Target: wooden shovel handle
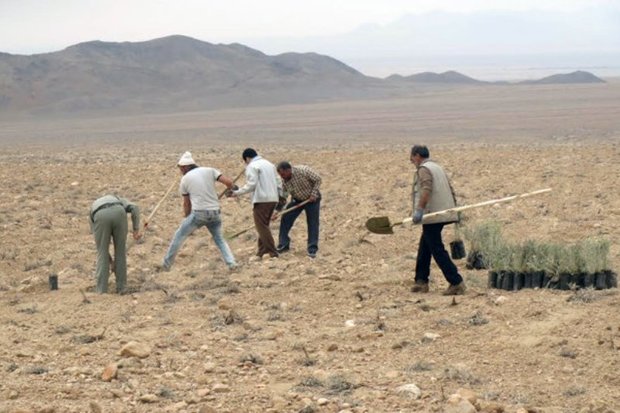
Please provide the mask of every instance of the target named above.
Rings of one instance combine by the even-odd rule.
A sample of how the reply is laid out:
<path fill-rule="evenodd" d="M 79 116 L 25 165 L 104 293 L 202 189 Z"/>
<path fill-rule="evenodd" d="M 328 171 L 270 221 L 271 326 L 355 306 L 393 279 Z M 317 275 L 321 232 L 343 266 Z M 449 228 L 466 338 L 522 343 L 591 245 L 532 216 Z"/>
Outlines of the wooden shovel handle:
<path fill-rule="evenodd" d="M 278 215 L 279 216 L 285 215 L 286 214 L 307 204 L 310 200 L 308 199 L 304 201 L 299 203 L 294 206 L 279 212 Z"/>
<path fill-rule="evenodd" d="M 308 199 L 290 208 L 284 210 L 279 213 L 280 217 L 294 210 L 299 208 L 308 203 L 309 203 L 309 199 Z M 228 240 L 233 239 L 255 227 L 251 226 L 234 234 L 227 237 Z"/>
<path fill-rule="evenodd" d="M 175 180 L 170 186 L 164 195 L 152 211 L 144 222 L 143 228 L 146 229 L 155 213 L 167 197 L 174 187 L 176 185 L 177 181 Z"/>
<path fill-rule="evenodd" d="M 458 212 L 471 209 L 494 204 L 512 201 L 516 199 L 523 198 L 549 192 L 553 189 L 547 188 L 526 193 L 482 202 L 474 204 L 457 207 L 431 213 L 425 214 L 423 218 L 433 217 L 449 213 Z M 413 218 L 409 217 L 410 218 L 406 218 L 401 222 L 404 223 L 411 222 Z"/>
<path fill-rule="evenodd" d="M 234 183 L 244 174 L 245 170 L 244 168 L 233 180 L 233 184 Z M 225 195 L 228 190 L 228 188 L 227 188 L 218 195 L 218 199 L 220 199 Z"/>

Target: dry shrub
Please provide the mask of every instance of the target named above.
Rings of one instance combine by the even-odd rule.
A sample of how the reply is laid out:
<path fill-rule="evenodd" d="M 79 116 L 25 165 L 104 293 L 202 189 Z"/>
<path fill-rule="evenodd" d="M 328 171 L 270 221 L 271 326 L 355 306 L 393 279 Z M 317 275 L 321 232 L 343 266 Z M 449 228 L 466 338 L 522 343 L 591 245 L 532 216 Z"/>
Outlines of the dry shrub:
<path fill-rule="evenodd" d="M 263 364 L 263 360 L 261 356 L 257 354 L 252 353 L 248 353 L 241 356 L 239 361 L 243 364 L 247 363 L 251 363 L 257 365 L 261 365 Z"/>
<path fill-rule="evenodd" d="M 334 375 L 329 377 L 326 384 L 328 394 L 335 394 L 348 393 L 352 391 L 356 386 L 347 380 L 347 379 L 340 375 Z"/>
<path fill-rule="evenodd" d="M 418 372 L 429 371 L 433 370 L 433 364 L 429 362 L 423 361 L 418 361 L 413 364 L 409 366 L 405 369 L 407 372 Z"/>
<path fill-rule="evenodd" d="M 307 376 L 303 378 L 297 386 L 298 387 L 323 387 L 324 384 L 317 378 L 313 376 Z"/>
<path fill-rule="evenodd" d="M 454 381 L 461 384 L 475 385 L 480 383 L 480 379 L 476 377 L 466 368 L 462 366 L 449 366 L 444 369 L 443 377 L 448 380 Z"/>

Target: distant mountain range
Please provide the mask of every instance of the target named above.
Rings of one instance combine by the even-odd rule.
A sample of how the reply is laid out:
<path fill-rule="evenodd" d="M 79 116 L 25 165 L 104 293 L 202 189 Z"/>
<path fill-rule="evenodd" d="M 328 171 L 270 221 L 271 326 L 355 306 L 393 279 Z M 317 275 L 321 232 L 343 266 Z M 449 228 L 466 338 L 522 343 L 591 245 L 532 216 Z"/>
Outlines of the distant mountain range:
<path fill-rule="evenodd" d="M 409 84 L 487 84 L 456 72 L 434 73 L 423 73 L 407 76 L 394 75 L 384 79 L 369 77 L 331 57 L 312 53 L 288 53 L 272 56 L 239 44 L 217 45 L 182 36 L 171 36 L 144 42 L 111 43 L 96 41 L 78 44 L 57 52 L 28 56 L 0 53 L 0 114 L 19 112 L 34 114 L 124 113 L 172 112 L 242 106 L 268 105 L 393 96 L 407 91 Z M 557 75 L 527 83 L 551 83 L 604 82 L 588 72 L 576 72 L 568 75 Z"/>
<path fill-rule="evenodd" d="M 553 75 L 536 80 L 528 80 L 510 83 L 505 81 L 488 82 L 475 79 L 455 71 L 448 71 L 443 73 L 425 72 L 408 76 L 394 75 L 389 76 L 386 80 L 392 82 L 404 82 L 423 83 L 446 84 L 476 85 L 491 84 L 566 84 L 589 83 L 606 83 L 604 80 L 588 72 L 582 71 L 577 71 L 566 74 L 559 74 Z"/>

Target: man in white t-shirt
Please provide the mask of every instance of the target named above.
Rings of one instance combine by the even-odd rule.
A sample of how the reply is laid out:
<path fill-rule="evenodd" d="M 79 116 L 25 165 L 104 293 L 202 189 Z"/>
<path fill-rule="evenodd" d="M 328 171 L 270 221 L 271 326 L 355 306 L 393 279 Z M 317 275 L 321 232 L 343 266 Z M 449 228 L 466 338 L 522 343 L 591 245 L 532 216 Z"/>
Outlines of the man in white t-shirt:
<path fill-rule="evenodd" d="M 180 193 L 183 198 L 183 207 L 185 218 L 177 230 L 166 254 L 161 268 L 166 271 L 170 270 L 179 249 L 190 234 L 201 226 L 206 226 L 220 251 L 224 260 L 230 269 L 235 269 L 236 263 L 233 254 L 223 236 L 218 196 L 215 187 L 215 181 L 223 184 L 231 191 L 235 186 L 231 179 L 223 175 L 216 169 L 208 167 L 199 167 L 194 161 L 190 152 L 185 152 L 181 157 L 178 163 L 179 170 L 183 176 L 180 183 Z"/>

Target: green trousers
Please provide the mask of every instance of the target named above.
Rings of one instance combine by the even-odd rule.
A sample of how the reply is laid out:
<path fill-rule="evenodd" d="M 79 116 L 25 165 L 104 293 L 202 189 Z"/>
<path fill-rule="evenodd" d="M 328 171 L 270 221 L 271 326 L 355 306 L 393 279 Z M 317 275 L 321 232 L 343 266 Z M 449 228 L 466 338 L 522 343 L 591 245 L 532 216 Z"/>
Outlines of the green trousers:
<path fill-rule="evenodd" d="M 117 205 L 97 211 L 94 217 L 93 231 L 97 249 L 97 261 L 96 274 L 97 282 L 96 291 L 99 293 L 107 293 L 108 289 L 108 282 L 110 270 L 109 265 L 109 248 L 110 240 L 113 239 L 116 283 L 116 289 L 118 293 L 122 293 L 125 288 L 127 275 L 126 256 L 126 242 L 128 230 L 127 213 L 121 205 Z"/>

